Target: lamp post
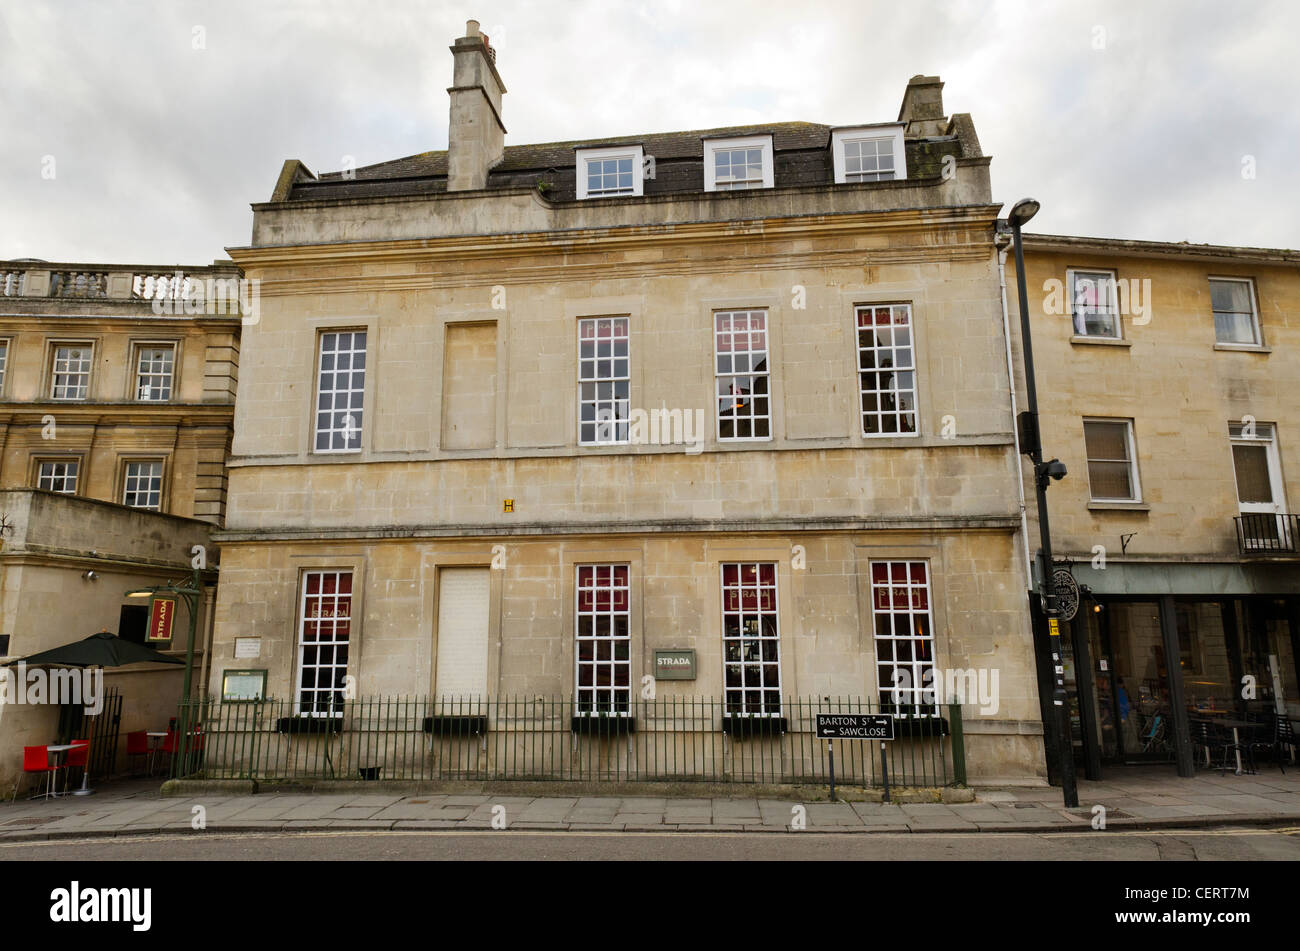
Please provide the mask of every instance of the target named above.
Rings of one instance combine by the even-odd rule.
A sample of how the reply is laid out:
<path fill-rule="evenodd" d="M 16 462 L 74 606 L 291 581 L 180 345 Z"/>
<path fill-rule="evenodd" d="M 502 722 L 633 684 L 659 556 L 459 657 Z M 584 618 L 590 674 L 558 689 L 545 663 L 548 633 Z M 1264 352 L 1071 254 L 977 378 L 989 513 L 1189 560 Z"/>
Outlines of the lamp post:
<path fill-rule="evenodd" d="M 1022 228 L 1039 210 L 1040 204 L 1030 197 L 1016 203 L 1008 214 L 1007 221 L 1012 230 L 1016 267 L 1027 404 L 1028 408 L 1019 421 L 1022 453 L 1029 455 L 1033 464 L 1042 557 L 1042 601 L 1048 625 L 1048 641 L 1054 676 L 1053 704 L 1059 743 L 1059 765 L 1065 807 L 1078 807 L 1078 796 L 1074 769 L 1072 739 L 1069 727 L 1058 607 L 1053 576 L 1053 560 L 1046 492 L 1050 481 L 1063 479 L 1067 471 L 1065 465 L 1056 458 L 1043 462 L 1022 240 Z"/>
<path fill-rule="evenodd" d="M 173 583 L 130 590 L 124 593 L 128 597 L 152 597 L 160 592 L 174 594 L 184 599 L 188 613 L 188 633 L 185 669 L 182 696 L 182 721 L 180 725 L 181 749 L 187 753 L 189 744 L 188 715 L 194 663 L 194 649 L 197 630 L 197 616 L 200 599 L 202 595 L 200 569 L 195 567 L 187 585 Z"/>

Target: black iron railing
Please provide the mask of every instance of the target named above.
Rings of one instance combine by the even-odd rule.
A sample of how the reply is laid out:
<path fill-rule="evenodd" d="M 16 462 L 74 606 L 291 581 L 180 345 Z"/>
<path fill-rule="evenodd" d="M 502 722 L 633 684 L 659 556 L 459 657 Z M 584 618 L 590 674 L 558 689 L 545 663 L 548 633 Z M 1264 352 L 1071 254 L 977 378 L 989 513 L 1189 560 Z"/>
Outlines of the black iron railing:
<path fill-rule="evenodd" d="M 1300 554 L 1300 516 L 1293 514 L 1252 513 L 1239 515 L 1235 519 L 1239 552 L 1244 555 L 1289 555 Z"/>
<path fill-rule="evenodd" d="M 620 782 L 656 781 L 794 784 L 824 784 L 830 775 L 827 742 L 814 736 L 817 713 L 880 713 L 879 704 L 859 698 L 784 698 L 778 716 L 735 716 L 720 699 L 695 697 L 632 701 L 626 714 L 586 715 L 572 698 L 513 696 L 494 698 L 381 697 L 342 701 L 333 715 L 302 716 L 291 701 L 220 702 L 213 700 L 183 702 L 178 722 L 187 724 L 188 742 L 180 742 L 170 771 L 173 776 L 217 779 L 298 780 L 500 780 Z M 935 787 L 966 783 L 960 704 L 939 707 L 940 716 L 901 718 L 886 753 L 891 786 Z M 834 740 L 837 783 L 882 785 L 879 744 L 857 740 Z"/>

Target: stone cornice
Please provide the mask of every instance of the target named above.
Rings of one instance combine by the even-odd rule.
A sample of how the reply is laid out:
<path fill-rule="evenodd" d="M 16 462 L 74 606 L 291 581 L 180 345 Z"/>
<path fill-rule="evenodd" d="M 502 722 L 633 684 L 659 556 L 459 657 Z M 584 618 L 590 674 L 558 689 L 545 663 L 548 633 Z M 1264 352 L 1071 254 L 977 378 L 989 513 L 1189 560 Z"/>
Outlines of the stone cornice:
<path fill-rule="evenodd" d="M 370 540 L 453 539 L 475 538 L 486 540 L 517 537 L 606 537 L 612 535 L 716 534 L 725 536 L 799 532 L 930 532 L 975 531 L 1005 533 L 1019 530 L 1019 514 L 992 514 L 977 516 L 914 516 L 891 518 L 818 517 L 778 519 L 676 520 L 623 521 L 615 523 L 542 522 L 509 526 L 465 525 L 396 525 L 370 529 L 344 528 L 305 528 L 285 527 L 243 530 L 235 528 L 213 531 L 213 541 L 222 545 L 246 543 Z"/>
<path fill-rule="evenodd" d="M 683 223 L 442 237 L 237 248 L 227 249 L 243 268 L 272 268 L 280 266 L 359 264 L 374 262 L 497 259 L 542 254 L 607 253 L 617 251 L 645 251 L 656 248 L 759 239 L 770 241 L 844 237 L 857 234 L 904 233 L 931 234 L 937 229 L 958 227 L 988 231 L 988 249 L 979 241 L 980 254 L 989 253 L 998 205 L 964 206 Z M 946 246 L 919 243 L 915 249 L 941 253 Z M 789 259 L 789 248 L 779 253 Z"/>

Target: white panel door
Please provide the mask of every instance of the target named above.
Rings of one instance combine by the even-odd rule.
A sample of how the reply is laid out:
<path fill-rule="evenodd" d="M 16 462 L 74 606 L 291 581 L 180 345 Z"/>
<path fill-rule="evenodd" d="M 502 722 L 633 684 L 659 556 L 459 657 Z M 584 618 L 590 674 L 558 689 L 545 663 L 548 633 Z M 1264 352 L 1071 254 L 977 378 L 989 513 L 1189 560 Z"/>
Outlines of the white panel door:
<path fill-rule="evenodd" d="M 490 569 L 476 568 L 443 568 L 439 574 L 439 595 L 437 663 L 435 677 L 435 695 L 443 699 L 486 697 L 490 595 Z"/>

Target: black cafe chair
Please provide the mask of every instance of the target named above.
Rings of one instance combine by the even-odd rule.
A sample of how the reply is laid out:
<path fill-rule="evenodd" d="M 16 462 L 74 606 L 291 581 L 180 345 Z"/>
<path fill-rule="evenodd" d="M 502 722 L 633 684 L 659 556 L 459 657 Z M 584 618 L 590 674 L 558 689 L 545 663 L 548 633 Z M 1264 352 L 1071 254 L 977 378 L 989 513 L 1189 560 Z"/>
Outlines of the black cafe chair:
<path fill-rule="evenodd" d="M 1254 750 L 1270 751 L 1282 773 L 1285 774 L 1284 763 L 1287 755 L 1296 748 L 1296 737 L 1293 725 L 1288 716 L 1284 714 L 1279 715 L 1275 714 L 1272 720 L 1272 728 L 1267 738 L 1254 740 L 1248 745 L 1253 755 Z"/>
<path fill-rule="evenodd" d="M 1195 762 L 1199 768 L 1216 769 L 1215 760 L 1216 753 L 1221 755 L 1221 762 L 1226 762 L 1228 751 L 1232 744 L 1230 735 L 1225 735 L 1221 729 L 1210 720 L 1195 719 L 1190 722 L 1190 730 L 1194 751 Z"/>

